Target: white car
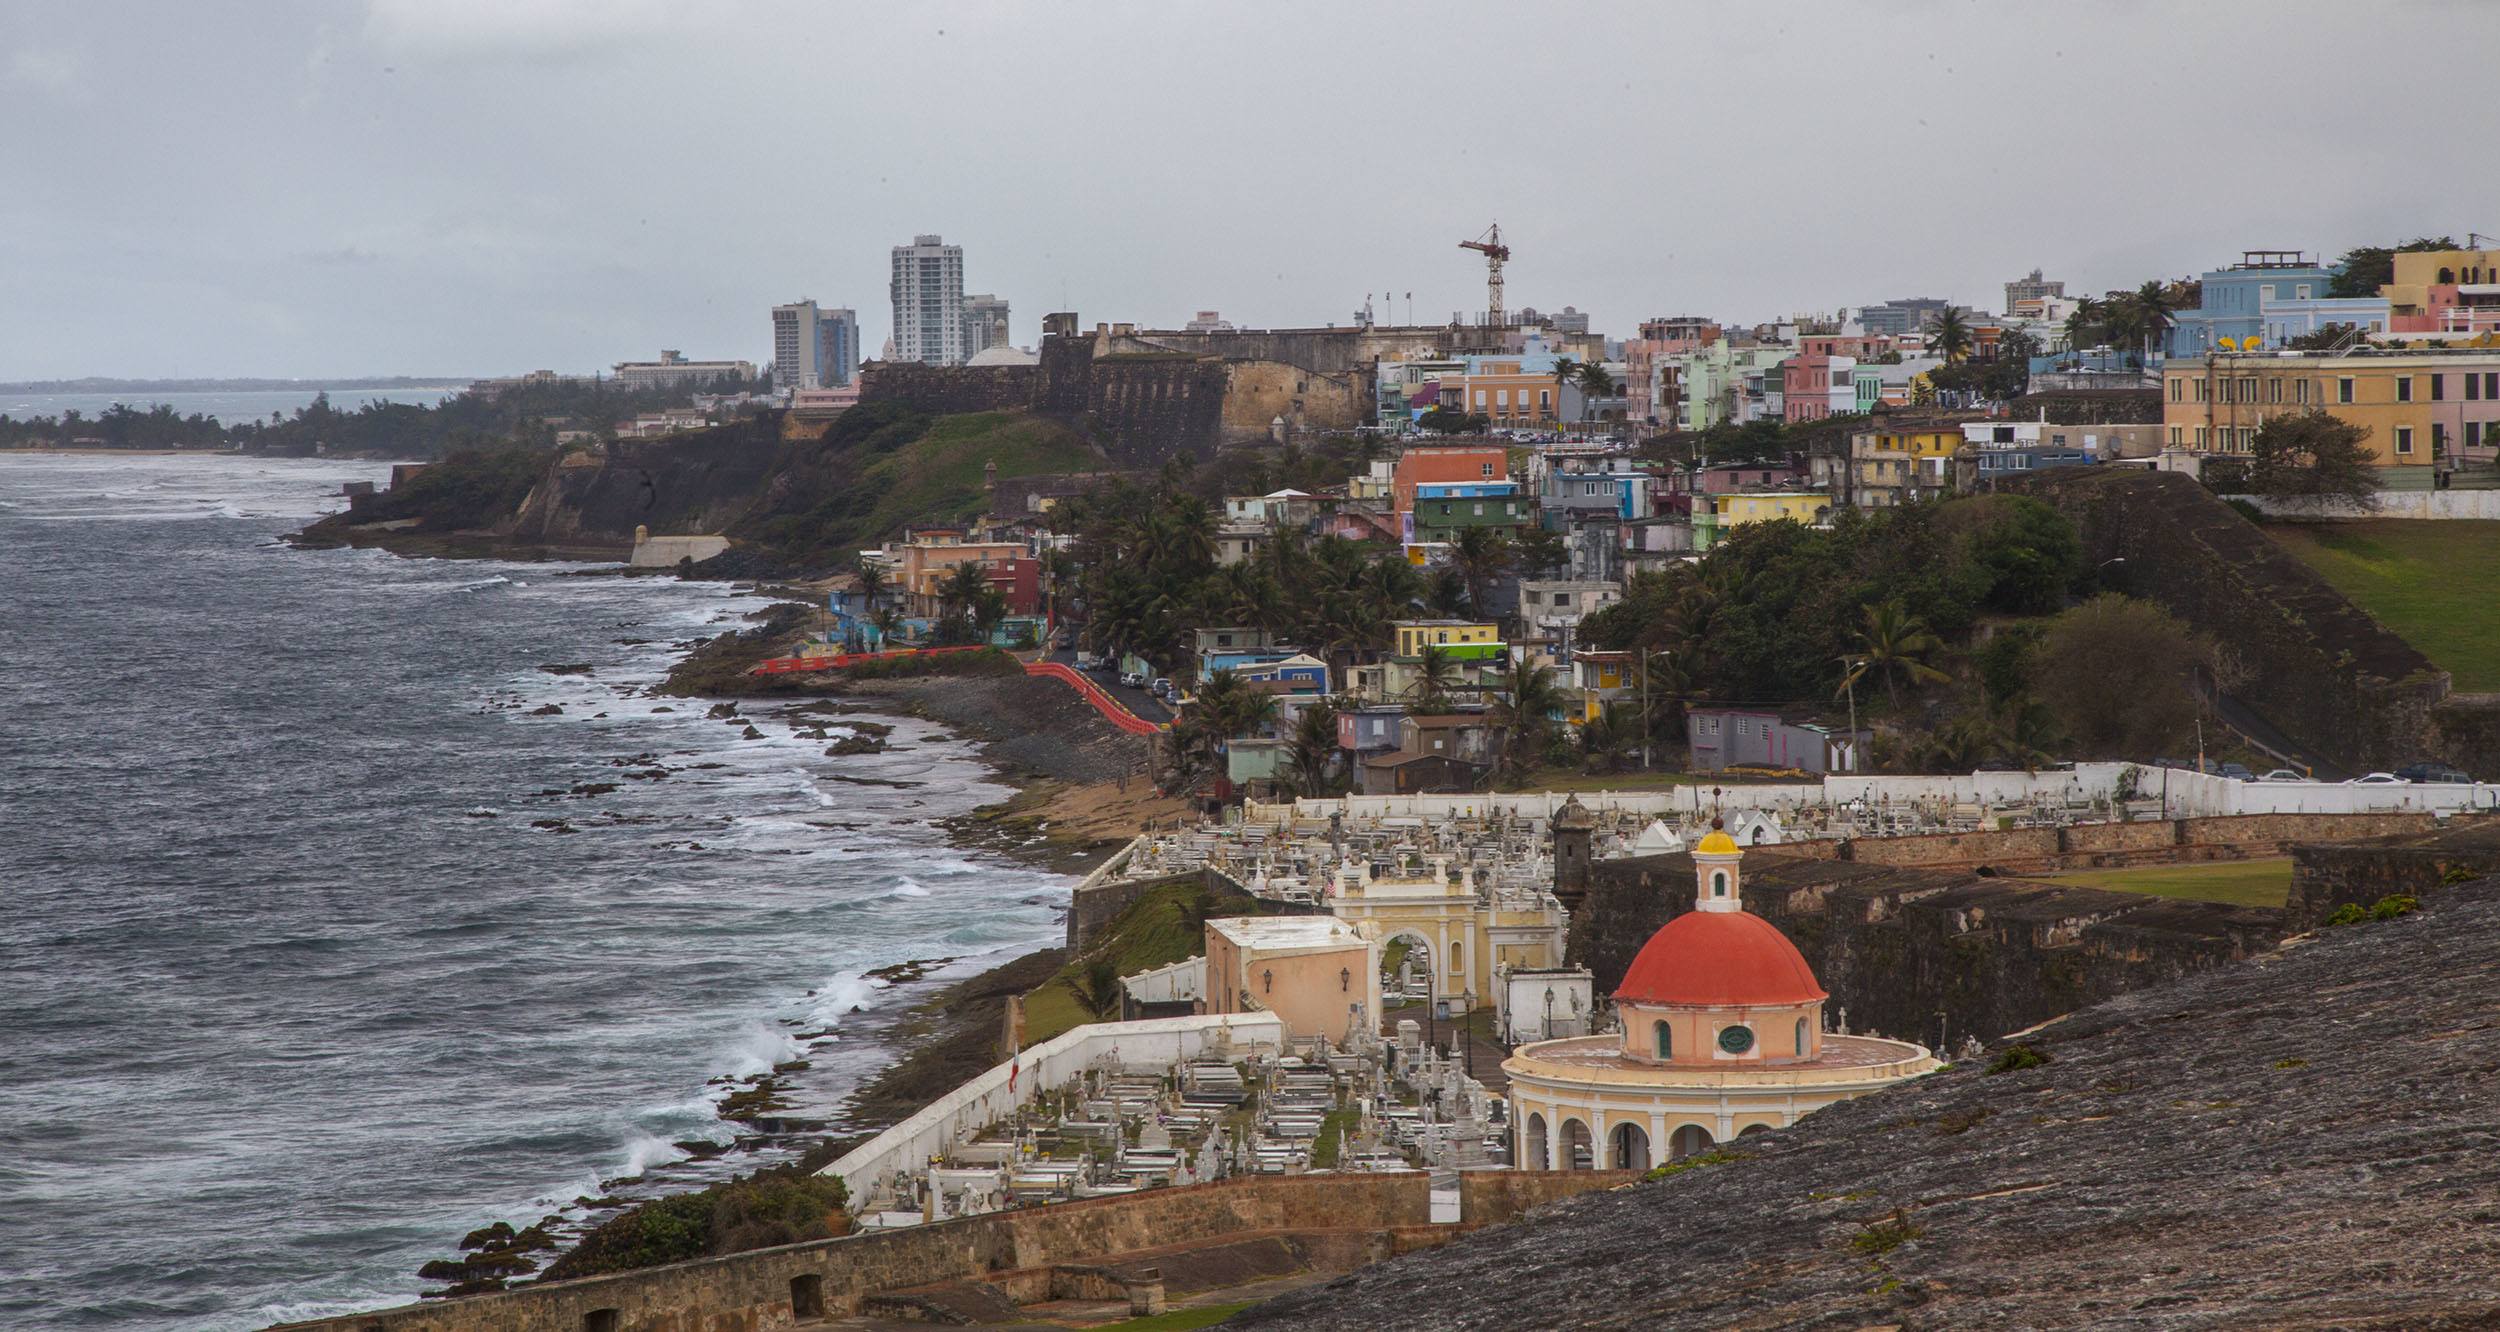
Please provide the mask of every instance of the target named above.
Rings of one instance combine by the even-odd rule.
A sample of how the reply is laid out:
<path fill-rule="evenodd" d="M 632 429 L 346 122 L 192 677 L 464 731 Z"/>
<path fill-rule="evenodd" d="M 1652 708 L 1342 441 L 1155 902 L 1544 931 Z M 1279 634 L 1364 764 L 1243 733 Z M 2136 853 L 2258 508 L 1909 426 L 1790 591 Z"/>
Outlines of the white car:
<path fill-rule="evenodd" d="M 2398 785 L 2405 784 L 2401 778 L 2386 772 L 2373 772 L 2349 780 L 2348 784 L 2371 785 Z"/>
<path fill-rule="evenodd" d="M 2275 769 L 2258 776 L 2255 780 L 2261 782 L 2297 782 L 2310 780 L 2296 771 L 2289 769 Z"/>

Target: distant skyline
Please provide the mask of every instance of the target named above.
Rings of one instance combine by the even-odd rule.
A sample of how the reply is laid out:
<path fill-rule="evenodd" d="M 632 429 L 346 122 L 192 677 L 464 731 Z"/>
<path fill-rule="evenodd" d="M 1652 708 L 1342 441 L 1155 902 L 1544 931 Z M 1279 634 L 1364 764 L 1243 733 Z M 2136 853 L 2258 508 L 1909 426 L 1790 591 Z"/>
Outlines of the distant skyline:
<path fill-rule="evenodd" d="M 1046 311 L 1175 327 L 1207 308 L 1244 327 L 1347 323 L 1370 292 L 1383 319 L 1435 321 L 1483 306 L 1483 264 L 1456 243 L 1502 223 L 1510 307 L 1578 308 L 1617 337 L 1648 315 L 1699 314 L 1740 323 L 1921 295 L 1994 309 L 2003 283 L 2038 267 L 2076 293 L 2196 273 L 2262 247 L 2319 253 L 2431 234 L 2500 233 L 2500 179 L 2480 159 L 2500 122 L 2488 57 L 2500 47 L 2500 7 L 2473 3 L 2023 6 L 1982 3 L 1518 6 L 971 4 L 938 7 L 590 0 L 283 0 L 240 6 L 19 0 L 0 21 L 0 382 L 80 377 L 329 377 L 595 369 L 673 349 L 770 363 L 770 307 L 803 298 L 859 310 L 864 352 L 886 341 L 889 250 L 928 232 L 965 247 L 964 285 L 1011 301 L 1015 343 L 1033 345 Z"/>

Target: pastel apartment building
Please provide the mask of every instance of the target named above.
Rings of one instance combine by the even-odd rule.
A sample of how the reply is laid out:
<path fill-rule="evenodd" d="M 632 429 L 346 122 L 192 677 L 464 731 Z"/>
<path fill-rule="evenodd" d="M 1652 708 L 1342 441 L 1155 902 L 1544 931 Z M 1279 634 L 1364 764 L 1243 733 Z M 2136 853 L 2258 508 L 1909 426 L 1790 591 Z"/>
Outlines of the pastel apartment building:
<path fill-rule="evenodd" d="M 2443 458 L 2488 458 L 2500 444 L 2500 347 L 2398 351 L 2370 348 L 2359 352 L 2222 354 L 2171 361 L 2163 374 L 2163 423 L 2168 447 L 2221 456 L 2252 456 L 2258 431 L 2275 415 L 2320 410 L 2363 429 L 2372 460 L 2382 466 L 2428 466 Z"/>

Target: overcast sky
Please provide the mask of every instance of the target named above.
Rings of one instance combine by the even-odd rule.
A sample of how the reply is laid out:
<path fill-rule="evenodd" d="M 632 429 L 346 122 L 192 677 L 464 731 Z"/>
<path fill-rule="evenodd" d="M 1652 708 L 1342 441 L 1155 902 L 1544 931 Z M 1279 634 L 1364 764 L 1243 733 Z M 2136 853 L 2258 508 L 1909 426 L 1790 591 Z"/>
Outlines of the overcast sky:
<path fill-rule="evenodd" d="M 1427 320 L 1483 306 L 1482 263 L 1455 246 L 1498 218 L 1511 245 L 1510 305 L 1580 306 L 1610 333 L 1668 312 L 1746 320 L 1920 294 L 1996 308 L 2002 282 L 2036 265 L 2089 290 L 2214 267 L 2246 248 L 2313 249 L 2500 227 L 2500 4 L 2440 3 L 1698 5 L 1022 4 L 953 6 L 522 0 L 128 4 L 15 0 L 0 8 L 0 377 L 441 374 L 587 369 L 676 347 L 697 356 L 769 357 L 769 305 L 801 297 L 858 308 L 871 350 L 888 334 L 887 249 L 929 231 L 966 247 L 967 287 L 1011 300 L 1016 342 L 1032 344 L 1049 309 L 1169 327 L 1208 307 L 1246 326 L 1338 323 L 1382 290 Z"/>

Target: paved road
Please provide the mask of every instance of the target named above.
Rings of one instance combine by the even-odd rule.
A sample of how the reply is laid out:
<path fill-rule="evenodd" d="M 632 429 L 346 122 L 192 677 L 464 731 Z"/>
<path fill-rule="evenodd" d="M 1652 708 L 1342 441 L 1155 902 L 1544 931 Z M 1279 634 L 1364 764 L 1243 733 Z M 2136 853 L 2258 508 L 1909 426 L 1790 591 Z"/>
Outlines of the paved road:
<path fill-rule="evenodd" d="M 1118 683 L 1117 673 L 1112 671 L 1084 671 L 1083 673 L 1139 717 L 1152 722 L 1168 722 L 1178 715 L 1147 690 L 1124 687 Z M 1047 659 L 1077 668 L 1076 653 L 1072 650 L 1055 650 L 1047 654 Z"/>

